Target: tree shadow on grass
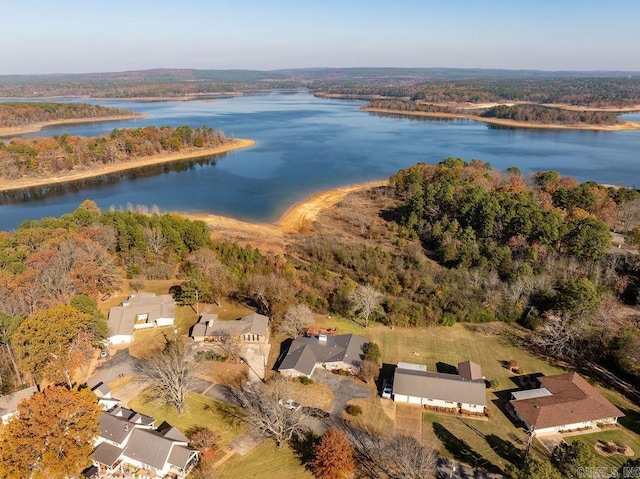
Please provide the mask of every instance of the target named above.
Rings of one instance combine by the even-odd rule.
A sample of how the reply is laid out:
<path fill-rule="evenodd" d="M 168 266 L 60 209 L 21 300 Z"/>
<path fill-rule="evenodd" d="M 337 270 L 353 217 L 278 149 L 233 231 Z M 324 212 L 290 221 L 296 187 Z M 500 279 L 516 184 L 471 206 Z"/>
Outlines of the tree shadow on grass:
<path fill-rule="evenodd" d="M 435 435 L 442 443 L 445 448 L 456 460 L 467 464 L 474 468 L 483 468 L 490 472 L 501 473 L 500 469 L 475 451 L 464 441 L 458 438 L 454 435 L 440 423 L 434 421 L 433 426 Z"/>
<path fill-rule="evenodd" d="M 486 435 L 485 438 L 490 447 L 496 452 L 496 454 L 509 463 L 516 465 L 521 464 L 523 457 L 523 451 L 520 449 L 515 447 L 512 442 L 505 440 L 494 434 Z"/>
<path fill-rule="evenodd" d="M 314 448 L 318 441 L 319 437 L 315 435 L 312 431 L 308 431 L 301 436 L 302 437 L 295 438 L 289 443 L 294 453 L 301 463 L 308 467 L 308 463 L 314 458 Z"/>

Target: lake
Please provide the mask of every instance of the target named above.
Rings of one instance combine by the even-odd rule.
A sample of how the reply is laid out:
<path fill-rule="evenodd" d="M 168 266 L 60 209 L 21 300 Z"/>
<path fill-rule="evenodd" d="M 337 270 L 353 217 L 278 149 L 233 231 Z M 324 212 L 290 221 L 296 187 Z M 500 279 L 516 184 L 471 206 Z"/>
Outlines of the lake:
<path fill-rule="evenodd" d="M 557 130 L 506 129 L 468 120 L 440 120 L 379 115 L 358 110 L 364 103 L 316 98 L 302 90 L 218 99 L 214 101 L 164 102 L 93 101 L 100 104 L 130 109 L 149 115 L 142 119 L 47 128 L 36 135 L 98 135 L 116 128 L 170 125 L 208 126 L 222 130 L 229 136 L 254 139 L 257 146 L 216 157 L 117 175 L 60 188 L 47 188 L 23 192 L 12 198 L 4 198 L 0 210 L 0 230 L 16 228 L 23 220 L 60 215 L 74 210 L 85 199 L 92 199 L 102 208 L 125 208 L 129 205 L 156 205 L 160 210 L 218 214 L 254 222 L 273 222 L 295 203 L 317 192 L 345 185 L 386 178 L 398 170 L 419 162 L 436 163 L 449 156 L 483 160 L 500 169 L 516 166 L 526 175 L 539 170 L 555 170 L 579 180 L 640 187 L 640 131 L 620 132 L 601 132 Z M 637 120 L 640 114 L 624 115 Z"/>

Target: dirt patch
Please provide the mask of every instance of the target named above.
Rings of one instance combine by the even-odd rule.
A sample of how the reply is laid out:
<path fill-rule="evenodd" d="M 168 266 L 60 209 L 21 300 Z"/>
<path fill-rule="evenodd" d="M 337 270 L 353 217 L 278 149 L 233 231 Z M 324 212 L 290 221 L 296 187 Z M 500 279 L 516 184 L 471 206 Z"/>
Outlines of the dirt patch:
<path fill-rule="evenodd" d="M 605 444 L 601 442 L 595 443 L 595 448 L 596 452 L 603 456 L 608 457 L 619 455 L 622 455 L 628 457 L 634 457 L 634 451 L 628 446 L 623 445 L 619 445 L 613 442 L 609 442 Z"/>
<path fill-rule="evenodd" d="M 413 437 L 420 441 L 422 440 L 422 410 L 421 406 L 408 404 L 396 403 L 395 432 L 398 434 L 408 435 Z"/>

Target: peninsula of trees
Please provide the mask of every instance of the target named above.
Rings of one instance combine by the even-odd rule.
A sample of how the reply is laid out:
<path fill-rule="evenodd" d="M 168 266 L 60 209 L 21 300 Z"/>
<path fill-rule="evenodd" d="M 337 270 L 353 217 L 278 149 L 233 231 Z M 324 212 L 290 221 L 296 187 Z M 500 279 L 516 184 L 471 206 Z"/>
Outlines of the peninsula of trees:
<path fill-rule="evenodd" d="M 618 114 L 613 112 L 581 109 L 571 109 L 530 104 L 500 105 L 474 108 L 469 106 L 425 103 L 417 101 L 397 100 L 372 100 L 362 110 L 382 113 L 401 114 L 436 117 L 469 119 L 506 126 L 521 127 L 540 127 L 544 128 L 555 127 L 585 129 L 639 129 L 640 125 L 636 122 L 623 122 L 619 119 Z"/>
<path fill-rule="evenodd" d="M 89 138 L 65 134 L 53 137 L 14 138 L 7 143 L 0 142 L 0 189 L 10 189 L 17 186 L 26 187 L 32 184 L 46 184 L 52 178 L 57 182 L 66 180 L 77 172 L 83 172 L 85 177 L 141 166 L 140 161 L 150 164 L 157 162 L 178 160 L 182 158 L 202 156 L 251 145 L 247 140 L 233 140 L 226 138 L 223 132 L 206 126 L 193 129 L 188 126 L 173 127 L 149 127 L 134 129 L 115 129 L 109 134 Z"/>
<path fill-rule="evenodd" d="M 122 109 L 90 104 L 78 103 L 25 102 L 0 102 L 0 129 L 4 128 L 46 123 L 54 123 L 63 120 L 91 120 L 109 118 L 125 117 L 129 118 L 135 115 L 130 109 Z"/>

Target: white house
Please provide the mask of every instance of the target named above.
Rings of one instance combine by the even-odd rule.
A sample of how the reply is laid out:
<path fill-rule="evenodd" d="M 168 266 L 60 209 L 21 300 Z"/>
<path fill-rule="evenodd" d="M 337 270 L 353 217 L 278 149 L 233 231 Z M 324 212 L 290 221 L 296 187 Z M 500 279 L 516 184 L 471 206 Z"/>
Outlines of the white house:
<path fill-rule="evenodd" d="M 168 327 L 174 324 L 176 302 L 171 295 L 157 295 L 153 293 L 143 292 L 132 296 L 120 305 L 110 309 L 108 319 L 108 334 L 109 344 L 126 344 L 132 341 L 134 330 L 158 327 Z"/>
<path fill-rule="evenodd" d="M 622 412 L 604 397 L 583 378 L 574 372 L 550 376 L 543 376 L 538 378 L 541 387 L 534 389 L 513 392 L 510 404 L 515 414 L 524 424 L 526 429 L 533 435 L 539 435 L 591 428 L 600 423 L 605 424 L 615 424 L 618 418 L 624 416 Z"/>
<path fill-rule="evenodd" d="M 168 425 L 161 429 L 154 428 L 155 419 L 118 406 L 103 414 L 100 420 L 100 431 L 92 457 L 94 465 L 99 468 L 100 473 L 115 475 L 130 468 L 141 469 L 138 477 L 150 477 L 163 478 L 168 477 L 184 479 L 198 462 L 198 452 L 188 446 L 188 439 L 175 428 Z"/>
<path fill-rule="evenodd" d="M 393 401 L 402 402 L 433 408 L 440 408 L 454 412 L 462 411 L 474 414 L 482 414 L 486 407 L 486 387 L 483 379 L 473 380 L 454 374 L 428 372 L 426 366 L 409 363 L 399 363 L 394 373 L 393 392 Z"/>
<path fill-rule="evenodd" d="M 351 334 L 333 336 L 323 335 L 308 337 L 297 337 L 291 344 L 285 356 L 278 367 L 278 372 L 288 377 L 311 376 L 316 367 L 321 367 L 327 370 L 343 369 L 356 373 L 360 366 L 364 352 L 363 348 L 369 341 L 362 337 Z"/>

